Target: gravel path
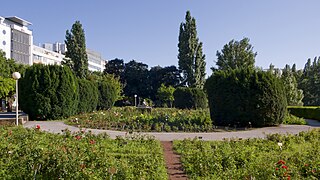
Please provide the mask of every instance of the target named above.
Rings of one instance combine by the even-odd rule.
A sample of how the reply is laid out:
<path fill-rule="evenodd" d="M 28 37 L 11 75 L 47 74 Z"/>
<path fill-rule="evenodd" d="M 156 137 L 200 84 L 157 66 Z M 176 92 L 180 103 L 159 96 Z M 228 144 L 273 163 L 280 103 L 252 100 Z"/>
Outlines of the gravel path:
<path fill-rule="evenodd" d="M 189 133 L 185 132 L 171 133 L 167 133 L 163 132 L 163 133 L 154 132 L 142 133 L 140 134 L 146 134 L 154 136 L 157 139 L 161 141 L 165 141 L 182 140 L 188 138 L 202 138 L 202 140 L 221 140 L 225 138 L 240 138 L 244 139 L 257 137 L 258 138 L 265 138 L 267 134 L 273 134 L 277 133 L 282 134 L 296 134 L 302 131 L 307 131 L 316 128 L 320 128 L 320 122 L 313 120 L 307 120 L 308 125 L 282 125 L 275 127 L 268 127 L 256 129 L 245 131 L 221 132 L 199 133 Z M 67 125 L 60 121 L 30 121 L 22 126 L 29 128 L 33 128 L 37 125 L 40 125 L 41 129 L 42 130 L 54 133 L 61 133 L 63 130 L 68 129 L 73 132 L 81 130 L 79 128 L 72 126 Z M 107 130 L 102 130 L 85 128 L 87 132 L 90 130 L 93 134 L 105 133 L 109 134 L 111 138 L 115 138 L 118 136 L 125 136 L 126 132 Z"/>

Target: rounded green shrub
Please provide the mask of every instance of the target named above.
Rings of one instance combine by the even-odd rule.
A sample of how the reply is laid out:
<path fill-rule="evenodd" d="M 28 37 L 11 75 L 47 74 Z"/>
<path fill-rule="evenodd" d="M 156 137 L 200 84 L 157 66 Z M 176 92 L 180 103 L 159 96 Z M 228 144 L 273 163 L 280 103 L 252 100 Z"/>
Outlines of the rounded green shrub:
<path fill-rule="evenodd" d="M 98 90 L 97 83 L 95 83 L 95 82 L 83 79 L 78 79 L 79 89 L 79 99 L 78 112 L 81 113 L 91 112 L 95 110 L 96 110 L 98 102 L 99 91 Z"/>
<path fill-rule="evenodd" d="M 122 89 L 121 83 L 120 83 L 118 79 L 110 75 L 106 75 L 99 79 L 98 82 L 99 99 L 98 102 L 98 109 L 109 109 L 114 106 L 115 102 L 119 99 Z"/>
<path fill-rule="evenodd" d="M 235 69 L 237 70 L 221 71 L 215 71 L 211 77 L 206 82 L 205 86 L 208 96 L 211 119 L 213 120 L 216 125 L 227 126 L 253 126 L 257 127 L 281 124 L 286 113 L 286 108 L 287 104 L 283 86 L 278 78 L 268 72 L 257 71 L 250 69 Z"/>
<path fill-rule="evenodd" d="M 180 87 L 176 89 L 174 93 L 174 105 L 176 108 L 183 109 L 197 109 L 206 108 L 207 106 L 207 98 L 205 93 L 202 89 L 196 88 L 195 88 Z"/>
<path fill-rule="evenodd" d="M 19 102 L 21 109 L 29 115 L 31 119 L 55 119 L 67 117 L 73 115 L 77 112 L 78 106 L 78 100 L 79 96 L 78 89 L 78 84 L 73 73 L 68 67 L 64 67 L 55 65 L 49 65 L 49 66 L 37 64 L 27 68 L 24 77 L 19 80 L 19 90 L 20 95 Z"/>

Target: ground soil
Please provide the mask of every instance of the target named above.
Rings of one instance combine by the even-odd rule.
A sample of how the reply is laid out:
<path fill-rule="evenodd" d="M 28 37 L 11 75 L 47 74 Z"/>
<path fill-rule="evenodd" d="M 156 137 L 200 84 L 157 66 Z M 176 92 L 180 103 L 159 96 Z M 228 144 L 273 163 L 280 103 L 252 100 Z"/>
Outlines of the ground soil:
<path fill-rule="evenodd" d="M 170 180 L 184 180 L 188 179 L 187 176 L 184 171 L 180 160 L 180 155 L 176 154 L 173 150 L 173 142 L 171 141 L 162 141 L 161 143 L 164 150 L 164 154 L 167 171 L 168 175 Z"/>

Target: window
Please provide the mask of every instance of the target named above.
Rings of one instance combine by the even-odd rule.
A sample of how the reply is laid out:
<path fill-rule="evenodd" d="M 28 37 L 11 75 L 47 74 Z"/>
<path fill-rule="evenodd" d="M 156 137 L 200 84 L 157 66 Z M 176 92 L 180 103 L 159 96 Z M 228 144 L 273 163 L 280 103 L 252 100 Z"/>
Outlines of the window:
<path fill-rule="evenodd" d="M 4 29 L 2 32 L 5 36 L 6 32 Z"/>
<path fill-rule="evenodd" d="M 6 41 L 3 41 L 2 44 L 5 45 L 6 45 Z"/>

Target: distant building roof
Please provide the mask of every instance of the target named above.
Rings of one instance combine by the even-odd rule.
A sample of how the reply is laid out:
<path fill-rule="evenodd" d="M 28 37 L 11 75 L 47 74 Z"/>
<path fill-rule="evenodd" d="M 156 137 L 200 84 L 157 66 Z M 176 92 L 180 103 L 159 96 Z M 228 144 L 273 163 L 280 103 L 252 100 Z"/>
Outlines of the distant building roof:
<path fill-rule="evenodd" d="M 33 24 L 21 18 L 15 16 L 13 17 L 6 17 L 5 19 L 9 20 L 16 23 L 21 25 L 24 26 L 32 25 Z"/>

